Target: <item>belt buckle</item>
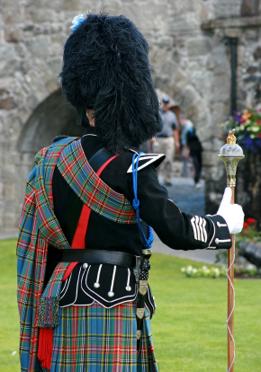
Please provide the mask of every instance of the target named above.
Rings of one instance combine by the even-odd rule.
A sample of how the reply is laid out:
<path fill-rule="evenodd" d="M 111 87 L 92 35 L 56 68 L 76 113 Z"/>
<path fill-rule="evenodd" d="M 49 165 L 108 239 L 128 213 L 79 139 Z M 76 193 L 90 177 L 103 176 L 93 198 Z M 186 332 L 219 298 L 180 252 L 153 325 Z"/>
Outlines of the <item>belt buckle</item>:
<path fill-rule="evenodd" d="M 150 258 L 152 254 L 152 252 L 150 248 L 147 248 L 142 250 L 142 255 L 146 258 Z"/>

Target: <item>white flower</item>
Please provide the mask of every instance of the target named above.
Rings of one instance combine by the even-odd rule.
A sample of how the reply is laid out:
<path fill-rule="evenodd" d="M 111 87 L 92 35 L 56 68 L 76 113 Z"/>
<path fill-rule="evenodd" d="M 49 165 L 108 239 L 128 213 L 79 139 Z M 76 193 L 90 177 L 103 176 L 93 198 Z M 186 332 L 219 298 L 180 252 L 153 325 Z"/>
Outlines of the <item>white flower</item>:
<path fill-rule="evenodd" d="M 216 278 L 220 276 L 220 270 L 217 268 L 212 268 L 212 272 L 213 278 Z"/>
<path fill-rule="evenodd" d="M 201 270 L 200 270 L 203 276 L 206 277 L 209 275 L 210 271 L 208 267 L 206 266 L 202 266 Z"/>
<path fill-rule="evenodd" d="M 84 14 L 80 14 L 78 15 L 73 18 L 71 28 L 70 28 L 72 32 L 76 31 L 80 25 L 84 22 L 86 18 Z"/>
<path fill-rule="evenodd" d="M 192 275 L 193 273 L 193 267 L 190 265 L 186 267 L 186 272 L 188 275 Z"/>

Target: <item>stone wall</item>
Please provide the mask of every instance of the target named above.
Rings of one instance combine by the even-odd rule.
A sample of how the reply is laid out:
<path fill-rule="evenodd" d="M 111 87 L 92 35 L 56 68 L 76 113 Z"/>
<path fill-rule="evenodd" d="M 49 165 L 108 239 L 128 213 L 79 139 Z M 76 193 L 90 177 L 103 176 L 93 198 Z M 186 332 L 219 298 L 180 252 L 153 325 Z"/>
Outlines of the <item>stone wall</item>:
<path fill-rule="evenodd" d="M 239 78 L 238 101 L 240 109 L 255 107 L 261 104 L 261 35 L 261 28 L 256 28 L 247 30 L 240 35 L 239 52 L 239 63 L 238 74 Z"/>
<path fill-rule="evenodd" d="M 102 10 L 111 14 L 124 14 L 131 18 L 145 34 L 151 46 L 151 60 L 155 85 L 175 98 L 185 113 L 196 124 L 204 149 L 204 165 L 208 185 L 208 206 L 215 208 L 223 186 L 213 187 L 223 178 L 223 168 L 221 164 L 217 165 L 217 153 L 222 143 L 222 130 L 219 124 L 229 115 L 230 71 L 229 55 L 223 39 L 223 31 L 210 29 L 202 30 L 201 24 L 210 19 L 231 16 L 240 14 L 241 1 L 237 0 L 209 0 L 203 1 L 179 0 L 112 0 L 108 1 L 102 0 L 94 2 L 89 0 L 19 0 L 19 7 L 16 0 L 2 0 L 0 20 L 0 201 L 0 229 L 4 231 L 13 230 L 17 224 L 25 181 L 25 176 L 32 162 L 33 154 L 37 148 L 50 142 L 51 138 L 62 131 L 78 131 L 71 124 L 75 119 L 75 114 L 65 102 L 59 91 L 59 77 L 63 45 L 69 31 L 70 21 L 76 14 L 86 11 L 98 12 Z M 242 31 L 243 38 L 240 47 L 240 66 L 239 77 L 240 102 L 244 103 L 247 98 L 244 88 L 244 77 L 260 73 L 255 70 L 260 54 L 257 44 L 255 30 Z M 248 83 L 251 91 L 253 85 L 252 80 Z M 249 61 L 249 55 L 254 56 Z"/>
<path fill-rule="evenodd" d="M 223 41 L 224 45 L 228 43 L 228 38 L 237 38 L 238 42 L 237 54 L 238 58 L 237 75 L 237 110 L 241 111 L 247 108 L 260 108 L 261 74 L 261 51 L 260 47 L 261 29 L 261 17 L 257 15 L 250 17 L 233 17 L 205 23 L 203 29 Z M 225 177 L 223 165 L 220 163 L 213 167 L 213 171 L 207 173 L 206 194 L 208 209 L 211 212 L 215 212 L 220 191 L 221 185 L 225 185 Z M 247 188 L 242 186 L 244 183 L 242 178 L 246 176 L 248 172 L 245 168 L 243 161 L 239 164 L 238 173 L 239 178 L 238 199 L 242 205 L 246 207 L 246 211 L 252 213 L 249 209 L 249 205 L 250 195 L 246 193 Z M 230 59 L 229 47 L 227 45 L 227 55 L 228 63 L 227 68 L 230 69 L 229 63 Z M 227 103 L 229 104 L 230 97 L 227 95 Z M 261 197 L 261 189 L 257 192 Z M 242 12 L 242 5 L 239 11 Z M 227 106 L 227 116 L 229 111 Z M 227 76 L 229 80 L 229 73 Z M 249 171 L 249 177 L 251 176 Z"/>

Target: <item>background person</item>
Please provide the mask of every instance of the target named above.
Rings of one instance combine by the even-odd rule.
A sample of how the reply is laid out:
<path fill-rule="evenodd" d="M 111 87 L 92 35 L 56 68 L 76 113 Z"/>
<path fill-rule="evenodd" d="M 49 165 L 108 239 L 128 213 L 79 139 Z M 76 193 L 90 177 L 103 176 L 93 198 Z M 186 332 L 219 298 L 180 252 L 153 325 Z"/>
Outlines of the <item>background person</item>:
<path fill-rule="evenodd" d="M 170 100 L 168 96 L 163 96 L 161 103 L 160 114 L 161 119 L 162 123 L 162 129 L 156 136 L 153 149 L 154 148 L 157 153 L 161 153 L 165 154 L 165 160 L 161 165 L 159 171 L 163 178 L 163 182 L 165 186 L 171 186 L 172 184 L 174 159 L 175 155 L 175 151 L 179 151 L 179 139 L 177 119 L 175 113 L 169 110 Z"/>
<path fill-rule="evenodd" d="M 189 149 L 189 155 L 192 160 L 194 168 L 194 182 L 196 187 L 200 187 L 200 179 L 202 167 L 202 153 L 203 149 L 200 141 L 196 133 L 196 130 L 194 126 L 187 131 L 187 145 Z"/>
<path fill-rule="evenodd" d="M 188 177 L 189 175 L 189 165 L 190 159 L 189 157 L 190 153 L 189 148 L 187 142 L 187 135 L 190 129 L 194 127 L 192 121 L 186 118 L 185 117 L 183 113 L 180 117 L 180 137 L 181 153 L 182 165 L 181 176 L 184 177 Z"/>

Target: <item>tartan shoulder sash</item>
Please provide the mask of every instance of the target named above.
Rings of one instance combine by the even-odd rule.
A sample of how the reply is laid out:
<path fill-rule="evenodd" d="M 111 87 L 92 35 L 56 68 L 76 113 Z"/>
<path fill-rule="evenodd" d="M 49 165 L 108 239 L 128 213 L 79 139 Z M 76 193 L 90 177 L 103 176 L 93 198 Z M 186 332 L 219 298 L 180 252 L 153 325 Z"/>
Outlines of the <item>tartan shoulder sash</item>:
<path fill-rule="evenodd" d="M 62 151 L 58 160 L 57 166 L 61 174 L 69 185 L 81 200 L 85 204 L 92 210 L 106 218 L 115 222 L 123 224 L 132 224 L 136 223 L 134 211 L 130 203 L 123 194 L 121 194 L 115 191 L 102 180 L 95 172 L 86 158 L 80 139 L 69 143 Z"/>
<path fill-rule="evenodd" d="M 68 144 L 76 139 L 76 137 L 64 137 L 54 142 L 48 147 L 43 148 L 35 155 L 35 164 L 33 171 L 35 174 L 35 185 L 36 215 L 36 221 L 41 237 L 45 239 L 47 243 L 60 248 L 67 249 L 71 248 L 54 213 L 53 206 L 52 183 L 52 179 L 54 171 L 56 165 L 62 150 Z"/>

